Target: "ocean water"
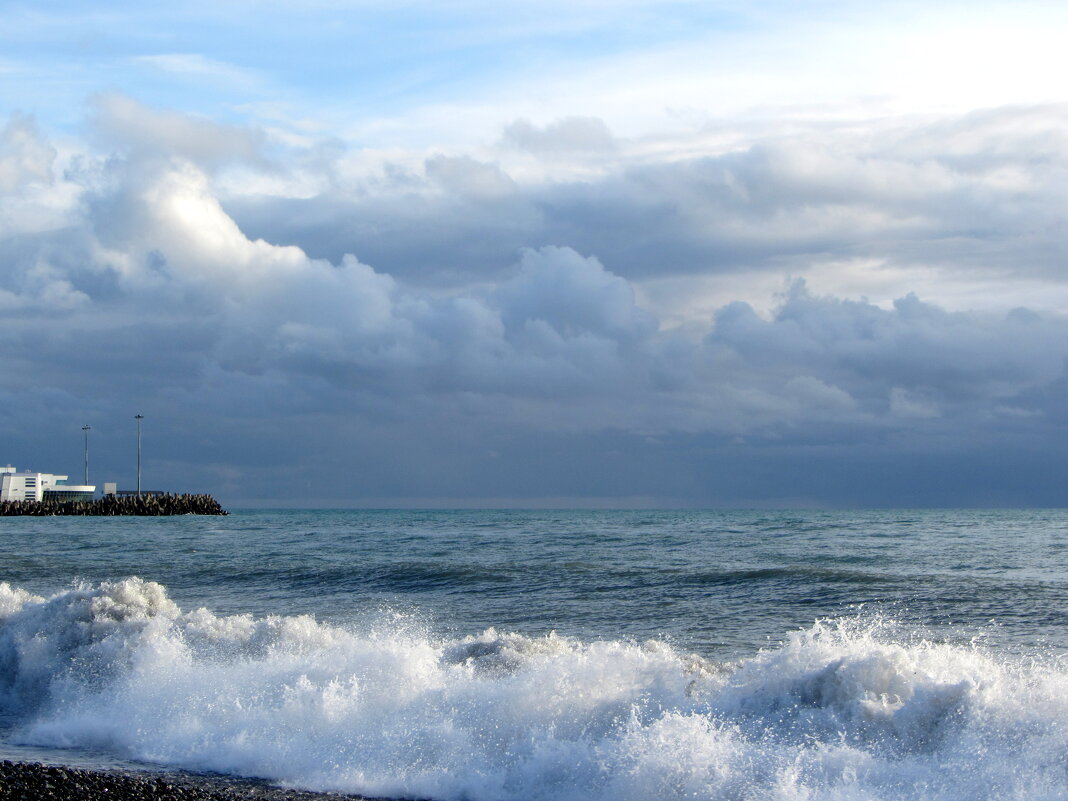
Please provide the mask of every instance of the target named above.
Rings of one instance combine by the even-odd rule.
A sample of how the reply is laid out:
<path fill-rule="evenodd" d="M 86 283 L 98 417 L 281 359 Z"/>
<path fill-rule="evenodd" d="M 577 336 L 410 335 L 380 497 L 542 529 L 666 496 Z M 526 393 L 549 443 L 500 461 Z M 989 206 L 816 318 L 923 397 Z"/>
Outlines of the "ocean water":
<path fill-rule="evenodd" d="M 73 764 L 146 764 L 264 778 L 289 786 L 398 798 L 473 801 L 736 799 L 1066 799 L 1068 786 L 1068 511 L 903 511 L 849 512 L 238 511 L 226 518 L 0 518 L 0 756 L 47 758 Z"/>

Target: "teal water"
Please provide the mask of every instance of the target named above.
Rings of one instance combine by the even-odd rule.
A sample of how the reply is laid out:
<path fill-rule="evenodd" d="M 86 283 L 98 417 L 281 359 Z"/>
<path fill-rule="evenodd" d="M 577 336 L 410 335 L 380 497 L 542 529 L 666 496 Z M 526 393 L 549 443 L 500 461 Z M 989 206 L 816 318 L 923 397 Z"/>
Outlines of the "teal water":
<path fill-rule="evenodd" d="M 237 511 L 227 518 L 0 518 L 0 751 L 81 760 L 125 761 L 260 777 L 301 787 L 448 801 L 524 799 L 925 799 L 1068 798 L 1068 510 L 855 512 L 523 511 Z"/>
<path fill-rule="evenodd" d="M 136 575 L 163 583 L 182 607 L 205 606 L 218 613 L 309 614 L 334 622 L 363 618 L 389 608 L 420 616 L 434 630 L 457 636 L 493 626 L 535 635 L 552 630 L 584 638 L 665 638 L 707 656 L 743 655 L 819 618 L 850 614 L 861 604 L 953 638 L 987 635 L 1009 644 L 1068 646 L 1068 511 L 922 511 L 847 512 L 409 511 L 238 511 L 228 517 L 0 519 L 1 579 L 39 593 L 52 593 L 78 581 L 96 582 Z"/>

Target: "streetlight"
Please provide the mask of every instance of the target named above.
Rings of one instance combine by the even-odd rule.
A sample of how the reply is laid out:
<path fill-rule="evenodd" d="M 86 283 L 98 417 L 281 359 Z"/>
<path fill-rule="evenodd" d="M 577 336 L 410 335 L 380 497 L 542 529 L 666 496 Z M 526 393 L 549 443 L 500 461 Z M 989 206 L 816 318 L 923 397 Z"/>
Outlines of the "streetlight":
<path fill-rule="evenodd" d="M 84 484 L 89 485 L 89 443 L 88 438 L 91 427 L 87 424 L 82 427 L 84 434 Z"/>
<path fill-rule="evenodd" d="M 137 496 L 141 497 L 141 422 L 144 418 L 142 414 L 138 414 L 134 416 L 137 423 L 137 477 L 136 486 Z"/>

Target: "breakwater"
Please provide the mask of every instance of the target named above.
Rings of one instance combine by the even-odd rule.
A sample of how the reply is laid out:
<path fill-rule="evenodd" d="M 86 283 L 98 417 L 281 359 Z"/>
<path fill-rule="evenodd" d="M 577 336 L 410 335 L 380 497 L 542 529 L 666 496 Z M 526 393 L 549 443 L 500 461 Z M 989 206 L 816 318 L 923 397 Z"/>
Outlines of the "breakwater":
<path fill-rule="evenodd" d="M 225 515 L 229 513 L 209 494 L 167 494 L 158 495 L 118 496 L 111 495 L 92 501 L 0 501 L 0 516 L 164 516 L 194 514 L 199 515 Z"/>

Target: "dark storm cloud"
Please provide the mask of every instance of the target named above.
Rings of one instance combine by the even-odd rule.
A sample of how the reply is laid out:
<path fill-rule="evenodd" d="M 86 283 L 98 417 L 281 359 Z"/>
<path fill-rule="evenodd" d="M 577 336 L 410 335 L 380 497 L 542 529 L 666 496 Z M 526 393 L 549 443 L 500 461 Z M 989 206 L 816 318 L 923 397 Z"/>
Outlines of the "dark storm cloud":
<path fill-rule="evenodd" d="M 909 295 L 896 301 L 891 311 L 863 302 L 815 297 L 797 282 L 770 320 L 762 319 L 745 303 L 733 303 L 720 310 L 706 344 L 719 360 L 748 376 L 745 383 L 809 380 L 841 389 L 857 408 L 886 423 L 894 418 L 946 416 L 953 419 L 1045 414 L 1044 408 L 1011 406 L 1029 390 L 1052 383 L 1063 373 L 1066 355 L 1064 319 L 1048 319 L 1021 309 L 1002 315 L 951 313 Z"/>
<path fill-rule="evenodd" d="M 960 123 L 940 152 L 932 129 L 915 129 L 842 150 L 789 141 L 673 164 L 626 165 L 588 180 L 523 182 L 501 165 L 458 154 L 428 157 L 421 175 L 396 171 L 372 192 L 341 197 L 341 182 L 314 201 L 257 202 L 257 225 L 238 224 L 253 206 L 237 199 L 221 202 L 219 188 L 233 164 L 278 175 L 253 134 L 163 115 L 114 99 L 98 105 L 98 130 L 113 146 L 107 155 L 53 176 L 54 150 L 28 119 L 14 118 L 0 142 L 7 195 L 42 214 L 9 222 L 0 241 L 3 432 L 17 464 L 35 447 L 30 431 L 61 430 L 85 419 L 102 432 L 140 410 L 154 422 L 159 473 L 175 486 L 208 480 L 235 498 L 284 500 L 308 492 L 286 475 L 311 474 L 321 498 L 657 497 L 675 502 L 878 502 L 878 485 L 922 499 L 933 497 L 915 482 L 888 482 L 880 475 L 920 459 L 963 460 L 982 475 L 998 475 L 998 453 L 1013 452 L 1017 471 L 1029 446 L 1046 461 L 1063 428 L 1062 397 L 1068 330 L 1065 317 L 1020 309 L 1007 313 L 951 312 L 906 293 L 890 306 L 814 293 L 795 280 L 768 315 L 740 301 L 722 305 L 699 335 L 667 329 L 634 289 L 640 277 L 717 269 L 765 269 L 776 259 L 802 265 L 807 253 L 874 253 L 903 262 L 919 242 L 964 238 L 971 248 L 1016 237 L 1025 251 L 1042 254 L 1063 189 L 1049 183 L 1064 166 L 1060 140 L 1018 111 Z M 323 249 L 354 246 L 330 259 L 294 245 L 290 233 L 332 226 L 331 215 L 354 221 Z M 384 250 L 439 255 L 394 271 L 376 263 L 344 233 L 355 231 Z M 807 458 L 856 468 L 826 468 L 841 484 L 797 474 Z M 524 135 L 583 138 L 564 125 Z M 1011 138 L 1013 124 L 1030 130 L 1030 153 Z M 972 255 L 938 264 L 944 271 L 966 270 Z M 428 268 L 451 271 L 444 283 L 419 275 Z M 957 480 L 951 500 L 976 502 Z M 1042 275 L 1051 263 L 1013 267 Z M 1017 489 L 1020 502 L 1049 497 Z"/>

